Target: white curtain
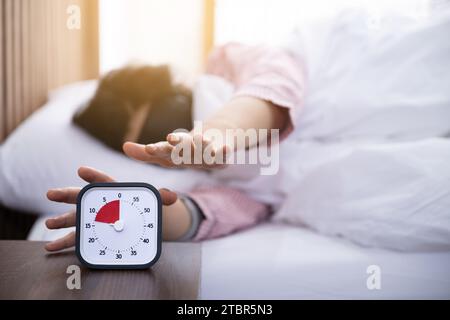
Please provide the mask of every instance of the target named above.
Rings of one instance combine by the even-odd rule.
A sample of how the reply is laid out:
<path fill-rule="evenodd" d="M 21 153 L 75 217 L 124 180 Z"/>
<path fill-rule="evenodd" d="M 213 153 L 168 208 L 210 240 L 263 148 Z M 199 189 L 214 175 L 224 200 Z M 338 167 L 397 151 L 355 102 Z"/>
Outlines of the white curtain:
<path fill-rule="evenodd" d="M 199 72 L 202 64 L 202 44 L 203 0 L 198 0 L 100 0 L 100 68 L 101 74 L 129 63 L 169 64 L 187 74 L 194 74 Z"/>

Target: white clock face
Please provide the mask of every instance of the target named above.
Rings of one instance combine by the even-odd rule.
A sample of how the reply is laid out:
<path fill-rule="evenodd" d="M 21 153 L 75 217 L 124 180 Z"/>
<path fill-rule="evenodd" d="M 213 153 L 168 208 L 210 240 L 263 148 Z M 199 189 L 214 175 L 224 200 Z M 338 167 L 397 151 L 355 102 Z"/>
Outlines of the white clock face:
<path fill-rule="evenodd" d="M 79 254 L 88 264 L 106 266 L 138 266 L 148 264 L 154 260 L 158 253 L 159 230 L 158 212 L 159 208 L 157 195 L 151 190 L 145 187 L 106 187 L 93 187 L 84 192 L 79 202 Z"/>

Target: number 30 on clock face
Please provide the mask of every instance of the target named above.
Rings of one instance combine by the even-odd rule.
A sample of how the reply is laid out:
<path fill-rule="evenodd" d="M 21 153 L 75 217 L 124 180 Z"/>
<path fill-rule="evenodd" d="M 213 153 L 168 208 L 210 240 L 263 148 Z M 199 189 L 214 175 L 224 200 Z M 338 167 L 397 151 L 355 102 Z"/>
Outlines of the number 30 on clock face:
<path fill-rule="evenodd" d="M 91 268 L 118 269 L 148 268 L 158 260 L 161 252 L 161 214 L 162 208 L 160 194 L 152 185 L 141 183 L 107 183 L 103 184 L 91 184 L 82 189 L 78 197 L 77 206 L 77 234 L 76 251 L 81 262 Z"/>

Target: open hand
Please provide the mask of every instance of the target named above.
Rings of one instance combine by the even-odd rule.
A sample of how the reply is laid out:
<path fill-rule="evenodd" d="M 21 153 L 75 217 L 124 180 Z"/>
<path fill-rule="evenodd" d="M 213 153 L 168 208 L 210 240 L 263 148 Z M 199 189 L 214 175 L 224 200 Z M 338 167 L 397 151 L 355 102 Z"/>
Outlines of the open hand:
<path fill-rule="evenodd" d="M 213 169 L 225 167 L 227 155 L 230 153 L 230 147 L 215 141 L 202 134 L 182 133 L 172 133 L 167 136 L 166 141 L 145 145 L 129 142 L 124 144 L 123 149 L 126 155 L 134 159 L 168 168 L 179 167 L 206 169 Z M 190 155 L 186 161 L 182 163 L 176 163 L 172 153 L 176 147 L 190 150 Z M 183 156 L 182 151 L 179 156 Z"/>
<path fill-rule="evenodd" d="M 82 188 L 72 188 L 55 189 L 49 190 L 47 194 L 48 199 L 52 201 L 72 204 L 76 204 L 78 194 Z M 46 226 L 50 229 L 56 229 L 72 227 L 76 225 L 76 209 L 56 217 L 50 218 L 46 220 Z M 114 182 L 115 180 L 106 174 L 95 169 L 87 167 L 80 167 L 77 174 L 84 180 L 89 183 L 97 183 Z M 47 251 L 57 251 L 74 246 L 76 239 L 75 232 L 71 232 L 65 236 L 52 242 L 48 243 L 45 247 Z M 164 205 L 171 205 L 177 201 L 177 194 L 166 189 L 160 189 L 159 191 Z"/>

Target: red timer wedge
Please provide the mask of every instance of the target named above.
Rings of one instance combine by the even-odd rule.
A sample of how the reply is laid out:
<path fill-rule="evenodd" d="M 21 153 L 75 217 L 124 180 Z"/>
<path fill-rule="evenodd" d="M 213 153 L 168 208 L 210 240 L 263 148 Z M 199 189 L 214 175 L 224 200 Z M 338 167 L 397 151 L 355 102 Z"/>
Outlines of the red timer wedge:
<path fill-rule="evenodd" d="M 96 216 L 95 221 L 98 222 L 104 223 L 113 224 L 117 221 L 120 220 L 120 200 L 116 200 L 108 203 L 103 206 L 99 211 Z"/>

